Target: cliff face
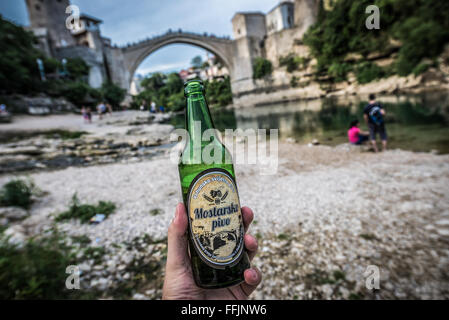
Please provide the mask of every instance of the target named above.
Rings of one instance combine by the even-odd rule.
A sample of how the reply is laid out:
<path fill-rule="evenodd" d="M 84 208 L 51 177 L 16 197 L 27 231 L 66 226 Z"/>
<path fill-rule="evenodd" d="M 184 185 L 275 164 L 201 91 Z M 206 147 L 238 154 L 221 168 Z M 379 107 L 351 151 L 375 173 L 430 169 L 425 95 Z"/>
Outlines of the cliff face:
<path fill-rule="evenodd" d="M 374 93 L 403 93 L 433 90 L 447 90 L 449 83 L 449 44 L 443 49 L 449 38 L 447 18 L 447 6 L 440 4 L 433 6 L 427 6 L 420 2 L 415 5 L 393 0 L 389 5 L 381 2 L 375 2 L 383 11 L 382 29 L 365 31 L 366 8 L 368 1 L 353 2 L 349 1 L 305 0 L 295 0 L 294 5 L 294 28 L 272 32 L 250 45 L 263 48 L 261 54 L 249 54 L 248 65 L 255 65 L 254 77 L 246 76 L 244 85 L 232 83 L 235 105 L 240 106 L 263 104 L 298 99 L 309 99 L 335 95 L 339 96 Z M 270 64 L 266 61 L 261 61 L 260 57 L 271 62 L 272 73 L 263 72 L 265 66 Z M 265 75 L 264 79 L 256 80 L 252 78 Z M 321 2 L 325 6 L 320 9 Z"/>
<path fill-rule="evenodd" d="M 413 74 L 403 77 L 396 75 L 385 76 L 367 83 L 360 83 L 353 72 L 349 72 L 345 80 L 337 81 L 328 74 L 316 74 L 316 60 L 311 56 L 309 47 L 303 44 L 300 35 L 300 27 L 281 31 L 267 36 L 264 42 L 265 58 L 273 64 L 273 73 L 261 80 L 253 80 L 253 88 L 241 92 L 234 97 L 234 104 L 238 107 L 265 104 L 302 99 L 314 99 L 328 96 L 365 95 L 373 93 L 397 94 L 416 93 L 427 91 L 449 90 L 449 44 L 436 61 L 423 61 L 424 66 L 428 62 L 427 70 L 417 75 Z M 386 53 L 374 52 L 365 58 L 357 54 L 348 54 L 345 60 L 349 62 L 368 63 L 388 70 L 395 63 L 397 55 L 396 51 L 398 44 L 393 44 L 391 52 Z"/>

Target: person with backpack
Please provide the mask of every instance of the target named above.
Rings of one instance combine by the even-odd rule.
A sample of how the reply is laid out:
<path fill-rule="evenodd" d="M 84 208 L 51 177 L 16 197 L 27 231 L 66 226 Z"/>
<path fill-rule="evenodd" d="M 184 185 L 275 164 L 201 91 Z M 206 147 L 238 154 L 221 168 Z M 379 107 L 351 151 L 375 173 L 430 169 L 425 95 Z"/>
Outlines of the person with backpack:
<path fill-rule="evenodd" d="M 369 94 L 369 101 L 368 105 L 364 109 L 364 119 L 367 124 L 369 129 L 370 139 L 373 146 L 375 152 L 378 152 L 376 141 L 376 135 L 378 132 L 382 141 L 382 150 L 385 151 L 387 147 L 387 135 L 384 122 L 385 112 L 384 108 L 377 102 L 374 94 Z"/>

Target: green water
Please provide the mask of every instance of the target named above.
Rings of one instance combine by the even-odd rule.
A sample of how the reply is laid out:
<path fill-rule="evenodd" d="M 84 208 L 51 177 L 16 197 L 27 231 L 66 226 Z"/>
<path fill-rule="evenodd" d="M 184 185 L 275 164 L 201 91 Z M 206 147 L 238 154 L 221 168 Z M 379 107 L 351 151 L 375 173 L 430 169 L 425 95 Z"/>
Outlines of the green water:
<path fill-rule="evenodd" d="M 212 115 L 217 129 L 222 130 L 229 128 L 279 129 L 280 139 L 293 138 L 300 143 L 309 143 L 316 138 L 321 144 L 330 145 L 335 145 L 348 142 L 347 133 L 349 123 L 355 119 L 359 119 L 362 130 L 369 130 L 363 120 L 363 108 L 368 102 L 355 96 L 349 99 L 323 99 L 243 108 L 222 110 L 212 110 Z M 389 144 L 389 148 L 398 148 L 406 150 L 425 152 L 435 151 L 441 154 L 449 154 L 449 94 L 427 94 L 416 96 L 381 96 L 377 99 L 384 107 L 387 113 L 385 120 Z M 177 127 L 184 127 L 184 116 L 180 115 L 172 119 L 172 123 Z"/>

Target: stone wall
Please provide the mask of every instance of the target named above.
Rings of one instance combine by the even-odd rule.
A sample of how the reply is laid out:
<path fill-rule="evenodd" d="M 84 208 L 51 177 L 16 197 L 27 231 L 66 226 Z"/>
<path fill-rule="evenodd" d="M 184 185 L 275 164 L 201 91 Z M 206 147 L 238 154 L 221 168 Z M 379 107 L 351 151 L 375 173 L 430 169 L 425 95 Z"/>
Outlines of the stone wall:
<path fill-rule="evenodd" d="M 70 30 L 67 29 L 65 21 L 68 16 L 65 12 L 66 7 L 70 5 L 70 0 L 52 1 L 30 0 L 26 0 L 27 7 L 31 26 L 33 28 L 47 28 L 52 44 L 54 44 L 54 48 L 67 46 L 71 46 L 76 44 L 75 40 L 72 36 Z"/>
<path fill-rule="evenodd" d="M 124 57 L 121 48 L 116 48 L 105 46 L 104 51 L 105 63 L 108 69 L 109 75 L 112 82 L 121 87 L 129 91 L 130 87 L 130 76 L 131 76 L 125 66 Z"/>
<path fill-rule="evenodd" d="M 31 114 L 36 115 L 40 115 L 63 112 L 71 111 L 75 111 L 76 107 L 72 103 L 68 101 L 64 98 L 53 98 L 42 94 L 38 96 L 34 97 L 22 96 L 23 95 L 6 96 L 2 97 L 6 105 L 7 105 L 8 111 L 14 114 L 21 113 Z"/>
<path fill-rule="evenodd" d="M 104 66 L 103 55 L 101 51 L 97 51 L 87 47 L 81 46 L 75 46 L 71 47 L 58 48 L 55 53 L 55 57 L 59 59 L 66 58 L 82 58 L 90 68 L 88 81 L 90 86 L 94 88 L 99 88 L 107 79 L 107 74 Z"/>

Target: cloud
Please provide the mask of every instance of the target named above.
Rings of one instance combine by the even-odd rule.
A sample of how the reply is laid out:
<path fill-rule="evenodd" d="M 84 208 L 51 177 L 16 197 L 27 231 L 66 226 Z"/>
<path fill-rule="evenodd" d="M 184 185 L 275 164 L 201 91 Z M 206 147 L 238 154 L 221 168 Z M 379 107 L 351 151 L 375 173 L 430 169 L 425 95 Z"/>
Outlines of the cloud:
<path fill-rule="evenodd" d="M 146 75 L 150 73 L 157 72 L 164 72 L 177 71 L 188 66 L 188 62 L 181 62 L 179 63 L 172 63 L 160 64 L 154 65 L 150 67 L 139 68 L 136 72 L 136 74 Z"/>

